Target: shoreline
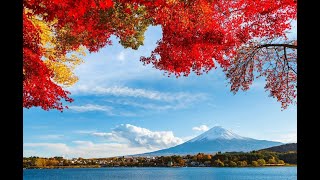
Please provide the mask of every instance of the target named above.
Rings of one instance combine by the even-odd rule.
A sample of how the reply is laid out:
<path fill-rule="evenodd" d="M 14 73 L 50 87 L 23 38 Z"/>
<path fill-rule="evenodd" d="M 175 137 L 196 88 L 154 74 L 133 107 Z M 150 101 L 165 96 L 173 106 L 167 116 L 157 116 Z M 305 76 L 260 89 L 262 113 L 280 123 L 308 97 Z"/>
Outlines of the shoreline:
<path fill-rule="evenodd" d="M 248 166 L 242 167 L 244 166 L 228 167 L 229 166 L 224 167 L 208 166 L 204 167 L 190 166 L 171 166 L 173 167 L 165 166 L 115 166 L 117 167 L 112 166 L 108 167 L 109 166 L 67 166 L 49 167 L 43 167 L 41 168 L 37 167 L 33 167 L 23 168 L 23 170 L 28 169 L 74 169 L 93 168 L 260 168 L 279 167 L 297 167 L 297 164 L 289 164 L 287 165 L 272 165 L 258 166 L 256 167 L 252 166 Z"/>

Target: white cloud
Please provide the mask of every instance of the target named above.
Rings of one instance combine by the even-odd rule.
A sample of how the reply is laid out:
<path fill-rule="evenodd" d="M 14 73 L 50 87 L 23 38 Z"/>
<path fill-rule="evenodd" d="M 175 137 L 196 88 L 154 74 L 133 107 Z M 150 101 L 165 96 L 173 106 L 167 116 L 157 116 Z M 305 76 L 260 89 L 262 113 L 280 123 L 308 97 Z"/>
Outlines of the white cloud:
<path fill-rule="evenodd" d="M 281 135 L 280 134 L 278 139 L 275 139 L 275 141 L 277 141 L 285 143 L 296 143 L 297 141 L 297 133 L 295 132 L 289 132 L 291 133 Z"/>
<path fill-rule="evenodd" d="M 46 129 L 50 126 L 39 125 L 35 125 L 37 126 L 31 126 L 27 128 L 36 129 Z"/>
<path fill-rule="evenodd" d="M 151 150 L 144 147 L 132 147 L 128 145 L 124 144 L 114 143 L 94 143 L 90 141 L 73 141 L 72 146 L 61 143 L 24 143 L 24 151 L 23 157 L 36 156 L 47 157 L 62 156 L 68 158 L 78 157 L 89 158 L 109 157 L 118 156 L 138 154 L 155 150 L 158 149 L 153 149 Z"/>
<path fill-rule="evenodd" d="M 87 105 L 75 106 L 69 106 L 69 109 L 78 112 L 82 112 L 99 111 L 104 112 L 108 114 L 110 116 L 136 116 L 136 114 L 131 112 L 124 112 L 118 111 L 120 112 L 114 112 L 114 109 L 112 107 L 108 106 L 103 106 L 96 104 L 85 104 Z"/>
<path fill-rule="evenodd" d="M 94 132 L 90 134 L 92 134 L 92 135 L 100 137 L 104 137 L 112 134 L 110 133 L 98 132 Z"/>
<path fill-rule="evenodd" d="M 96 130 L 76 130 L 74 131 L 73 132 L 73 133 L 82 134 L 90 134 L 96 132 Z"/>
<path fill-rule="evenodd" d="M 287 130 L 281 129 L 283 130 L 269 130 L 264 132 L 260 132 L 258 136 L 258 134 L 252 135 L 248 135 L 248 137 L 250 137 L 258 139 L 263 139 L 267 140 L 280 142 L 285 143 L 296 143 L 297 141 L 297 133 L 296 126 L 295 128 Z M 264 134 L 267 134 L 265 133 L 269 134 L 269 137 L 266 139 Z"/>
<path fill-rule="evenodd" d="M 74 93 L 84 95 L 92 95 L 101 96 L 105 99 L 100 98 L 103 102 L 98 101 L 98 104 L 73 105 L 69 106 L 70 110 L 78 112 L 84 112 L 97 111 L 104 112 L 111 116 L 125 116 L 130 117 L 139 115 L 136 111 L 132 111 L 132 109 L 128 108 L 123 108 L 123 106 L 133 107 L 145 110 L 158 111 L 176 110 L 181 109 L 189 108 L 195 104 L 205 100 L 209 96 L 204 93 L 174 92 L 163 92 L 152 90 L 135 88 L 123 87 L 116 86 L 107 88 L 99 87 L 79 86 Z M 115 96 L 118 98 L 110 98 L 105 96 Z M 100 103 L 105 103 L 101 106 Z M 109 105 L 104 105 L 107 103 Z M 134 100 L 131 98 L 135 98 Z"/>
<path fill-rule="evenodd" d="M 129 97 L 144 98 L 152 100 L 156 100 L 168 102 L 183 100 L 188 101 L 193 101 L 197 99 L 202 99 L 206 97 L 206 95 L 202 93 L 198 93 L 194 94 L 194 93 L 179 92 L 175 93 L 169 92 L 168 93 L 151 90 L 135 88 L 125 87 L 116 86 L 110 87 L 104 87 L 98 86 L 92 87 L 85 85 L 81 85 L 83 86 L 78 86 L 73 92 L 74 94 L 89 95 L 100 95 L 105 96 L 110 95 L 114 96 Z"/>
<path fill-rule="evenodd" d="M 45 140 L 52 139 L 60 139 L 64 137 L 64 135 L 56 134 L 50 134 L 48 135 L 42 135 L 37 137 L 40 139 L 47 139 Z"/>
<path fill-rule="evenodd" d="M 173 110 L 185 108 L 186 106 L 186 104 L 179 103 L 174 105 L 170 105 L 170 104 L 165 105 L 149 104 L 151 103 L 146 104 L 134 103 L 129 104 L 136 107 L 138 107 L 150 110 L 161 111 L 169 110 L 173 109 Z"/>
<path fill-rule="evenodd" d="M 90 133 L 90 135 L 98 137 L 102 137 L 107 139 L 108 141 L 113 142 L 121 143 L 126 144 L 130 144 L 131 146 L 131 144 L 127 139 L 120 136 L 113 132 L 108 133 L 102 132 L 93 132 L 95 133 Z"/>
<path fill-rule="evenodd" d="M 189 103 L 185 102 L 187 103 L 182 102 L 185 100 L 181 100 L 181 102 L 171 103 L 162 104 L 156 103 L 138 103 L 133 101 L 125 100 L 117 99 L 119 100 L 105 100 L 108 102 L 114 104 L 118 104 L 122 105 L 135 107 L 142 108 L 148 110 L 162 111 L 169 110 L 173 110 L 182 109 L 188 107 L 188 104 L 189 106 L 191 102 Z"/>
<path fill-rule="evenodd" d="M 33 156 L 49 157 L 58 156 L 62 156 L 67 158 L 80 157 L 88 158 L 99 157 L 108 157 L 130 155 L 145 153 L 171 147 L 182 143 L 194 137 L 192 136 L 184 137 L 180 138 L 175 136 L 172 131 L 152 131 L 148 129 L 136 126 L 129 124 L 121 124 L 115 128 L 110 132 L 100 132 L 89 130 L 74 131 L 75 133 L 88 134 L 93 136 L 106 138 L 107 142 L 97 143 L 90 141 L 85 141 L 81 140 L 73 141 L 69 144 L 61 143 L 24 143 L 24 157 Z"/>
<path fill-rule="evenodd" d="M 112 107 L 107 106 L 103 106 L 92 104 L 85 104 L 87 105 L 77 106 L 69 106 L 69 109 L 79 112 L 83 112 L 96 111 L 101 111 L 106 112 L 110 114 L 113 114 L 111 110 L 112 110 Z"/>
<path fill-rule="evenodd" d="M 127 143 L 134 147 L 144 147 L 148 149 L 162 149 L 174 146 L 182 143 L 183 141 L 180 137 L 175 137 L 172 131 L 152 131 L 148 129 L 136 126 L 129 124 L 121 124 L 121 125 L 117 127 L 110 133 L 104 133 L 98 132 L 92 133 L 92 135 L 97 136 L 104 137 L 111 141 L 122 142 Z"/>
<path fill-rule="evenodd" d="M 120 62 L 121 61 L 125 60 L 125 51 L 121 51 L 117 56 L 117 58 Z"/>
<path fill-rule="evenodd" d="M 28 153 L 26 156 L 48 156 L 65 155 L 61 152 L 66 153 L 70 152 L 70 149 L 66 144 L 62 143 L 24 143 L 24 155 L 29 152 L 37 152 L 37 154 L 32 154 L 28 155 Z M 41 150 L 39 155 L 38 153 L 40 152 L 36 150 L 40 148 Z M 44 154 L 49 154 L 47 155 Z"/>
<path fill-rule="evenodd" d="M 209 127 L 206 125 L 201 125 L 197 127 L 193 127 L 192 130 L 197 131 L 202 131 L 203 132 L 209 130 Z"/>

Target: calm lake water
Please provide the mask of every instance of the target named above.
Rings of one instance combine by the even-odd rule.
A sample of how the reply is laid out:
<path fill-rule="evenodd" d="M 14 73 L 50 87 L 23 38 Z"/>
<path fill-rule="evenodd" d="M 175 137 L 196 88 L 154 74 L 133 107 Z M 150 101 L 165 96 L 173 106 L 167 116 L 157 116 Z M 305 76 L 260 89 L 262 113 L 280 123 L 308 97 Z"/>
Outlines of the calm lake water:
<path fill-rule="evenodd" d="M 215 168 L 211 167 L 205 168 L 206 167 L 198 168 L 187 167 L 181 168 L 156 168 L 152 167 L 150 168 L 91 168 L 69 169 L 25 169 L 23 172 L 23 179 L 26 180 L 93 180 L 104 180 L 108 179 L 117 180 L 123 179 L 134 180 L 190 180 L 260 180 L 297 180 L 297 167 L 276 167 L 254 168 Z"/>

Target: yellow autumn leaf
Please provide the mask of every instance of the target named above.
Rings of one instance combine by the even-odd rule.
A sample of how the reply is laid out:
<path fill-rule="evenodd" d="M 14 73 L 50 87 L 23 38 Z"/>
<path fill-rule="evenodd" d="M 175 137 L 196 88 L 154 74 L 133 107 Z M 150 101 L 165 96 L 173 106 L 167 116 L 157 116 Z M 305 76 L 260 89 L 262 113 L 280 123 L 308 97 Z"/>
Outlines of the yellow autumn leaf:
<path fill-rule="evenodd" d="M 52 70 L 54 74 L 53 79 L 55 82 L 64 86 L 70 86 L 74 84 L 78 81 L 78 77 L 73 73 L 75 67 L 83 62 L 82 58 L 86 55 L 85 53 L 85 49 L 82 45 L 74 51 L 70 51 L 66 53 L 60 51 L 56 44 L 57 40 L 56 37 L 58 32 L 54 31 L 53 25 L 57 22 L 55 20 L 51 22 L 47 22 L 43 21 L 40 17 L 30 17 L 30 19 L 34 25 L 39 27 L 40 33 L 41 44 L 44 49 L 44 53 L 42 58 L 48 68 Z"/>

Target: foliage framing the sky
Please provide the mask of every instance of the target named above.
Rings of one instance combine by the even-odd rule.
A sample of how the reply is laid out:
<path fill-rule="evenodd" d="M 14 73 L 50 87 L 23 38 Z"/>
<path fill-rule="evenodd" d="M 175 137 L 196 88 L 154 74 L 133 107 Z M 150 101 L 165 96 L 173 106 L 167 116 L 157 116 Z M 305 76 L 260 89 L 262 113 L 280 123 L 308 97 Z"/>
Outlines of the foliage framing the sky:
<path fill-rule="evenodd" d="M 249 0 L 151 0 L 24 0 L 23 31 L 24 42 L 23 47 L 23 71 L 24 75 L 23 86 L 23 106 L 29 108 L 35 106 L 39 106 L 46 110 L 51 109 L 63 110 L 62 99 L 72 102 L 68 92 L 62 88 L 66 85 L 71 85 L 77 81 L 71 70 L 82 60 L 77 56 L 67 56 L 67 54 L 78 50 L 83 46 L 91 52 L 95 52 L 107 45 L 111 45 L 110 36 L 114 35 L 119 37 L 121 45 L 135 49 L 143 45 L 144 33 L 149 25 L 161 25 L 163 32 L 163 38 L 158 42 L 158 46 L 152 52 L 150 57 L 141 57 L 141 61 L 145 64 L 151 64 L 156 68 L 177 76 L 183 75 L 188 76 L 192 71 L 199 75 L 204 72 L 208 72 L 218 64 L 225 69 L 233 67 L 239 54 L 244 46 L 252 43 L 254 39 L 263 39 L 267 41 L 281 37 L 285 37 L 285 31 L 290 28 L 290 20 L 296 18 L 296 2 L 292 0 L 265 0 L 261 1 Z M 295 98 L 295 90 L 296 74 L 290 73 L 289 66 L 282 66 L 289 69 L 283 73 L 261 73 L 268 78 L 266 89 L 270 90 L 272 96 L 278 98 L 284 108 Z M 229 73 L 231 81 L 236 87 L 240 79 L 245 79 L 241 85 L 245 88 L 252 83 L 252 77 L 241 76 L 234 82 L 233 74 Z M 284 56 L 279 59 L 288 61 L 288 57 Z M 250 74 L 253 70 L 251 64 L 248 69 Z M 280 77 L 286 80 L 274 81 Z M 289 91 L 290 95 L 285 96 Z M 284 86 L 289 90 L 284 90 Z"/>

